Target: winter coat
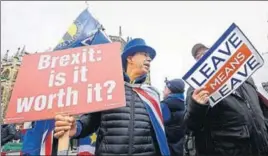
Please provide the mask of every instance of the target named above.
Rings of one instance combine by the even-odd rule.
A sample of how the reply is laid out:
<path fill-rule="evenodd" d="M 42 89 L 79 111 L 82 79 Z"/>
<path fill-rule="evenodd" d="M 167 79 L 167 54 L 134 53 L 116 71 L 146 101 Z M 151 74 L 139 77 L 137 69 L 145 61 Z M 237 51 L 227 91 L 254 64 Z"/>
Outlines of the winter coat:
<path fill-rule="evenodd" d="M 185 110 L 184 97 L 182 93 L 178 94 L 171 94 L 166 97 L 161 103 L 162 110 L 163 114 L 165 129 L 166 134 L 170 151 L 171 155 L 172 156 L 181 156 L 183 155 L 184 131 L 183 121 Z"/>
<path fill-rule="evenodd" d="M 147 156 L 156 156 L 160 155 L 160 150 L 157 142 L 155 133 L 151 122 L 143 102 L 136 93 L 132 89 L 131 85 L 129 85 L 129 81 L 128 77 L 125 77 L 126 85 L 125 83 L 125 87 L 126 107 L 118 108 L 101 112 L 87 114 L 83 115 L 77 123 L 77 126 L 82 128 L 80 135 L 75 138 L 81 138 L 85 137 L 99 129 L 98 135 L 97 137 L 95 155 L 98 156 L 105 156 L 103 155 L 112 156 L 128 156 L 134 155 Z M 138 84 L 144 82 L 144 78 L 135 82 Z"/>
<path fill-rule="evenodd" d="M 188 106 L 185 121 L 189 130 L 193 131 L 195 138 L 196 150 L 198 155 L 211 156 L 215 155 L 246 156 L 253 155 L 251 156 L 268 155 L 268 124 L 264 117 L 254 83 L 250 80 L 244 83 L 233 93 L 225 98 L 213 107 L 206 105 L 197 104 L 192 98 L 193 88 L 189 89 L 186 101 Z"/>

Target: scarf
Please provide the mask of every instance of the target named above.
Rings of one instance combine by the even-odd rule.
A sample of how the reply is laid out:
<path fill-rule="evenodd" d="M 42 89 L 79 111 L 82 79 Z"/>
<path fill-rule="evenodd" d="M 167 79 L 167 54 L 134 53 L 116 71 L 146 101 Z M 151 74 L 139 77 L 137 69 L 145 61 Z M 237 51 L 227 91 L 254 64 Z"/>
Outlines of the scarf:
<path fill-rule="evenodd" d="M 169 98 L 174 98 L 179 99 L 184 102 L 185 100 L 184 101 L 185 98 L 183 93 L 172 93 L 168 95 L 166 99 Z"/>
<path fill-rule="evenodd" d="M 152 87 L 148 85 L 134 84 L 125 83 L 129 86 L 132 87 L 135 92 L 136 92 L 143 102 L 145 104 L 146 110 L 149 115 L 149 117 L 153 126 L 153 128 L 155 132 L 160 151 L 163 156 L 167 156 L 171 154 L 170 153 L 169 149 L 165 132 L 163 117 L 162 115 L 160 103 L 160 97 L 157 91 Z"/>

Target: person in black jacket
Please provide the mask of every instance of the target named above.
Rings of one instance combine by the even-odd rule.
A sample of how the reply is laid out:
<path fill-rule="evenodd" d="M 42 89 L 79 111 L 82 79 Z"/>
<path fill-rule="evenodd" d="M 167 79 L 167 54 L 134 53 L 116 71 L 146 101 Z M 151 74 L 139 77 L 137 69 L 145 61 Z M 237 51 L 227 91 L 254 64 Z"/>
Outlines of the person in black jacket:
<path fill-rule="evenodd" d="M 1 146 L 2 146 L 11 141 L 15 138 L 16 133 L 16 129 L 14 124 L 8 124 L 10 125 L 6 124 L 2 124 L 4 125 L 1 125 Z"/>
<path fill-rule="evenodd" d="M 208 99 L 208 93 L 204 88 L 194 89 L 190 87 L 187 94 L 186 103 L 188 108 L 185 117 L 185 121 L 189 130 L 193 131 L 195 138 L 195 143 L 197 155 L 204 156 L 268 156 L 268 133 L 267 118 L 265 118 L 259 98 L 252 78 L 250 78 L 237 89 L 233 93 L 221 100 L 218 104 L 213 107 L 210 107 Z M 196 60 L 200 59 L 208 49 L 207 47 L 202 44 L 196 44 L 192 50 L 192 54 Z"/>
<path fill-rule="evenodd" d="M 182 79 L 174 79 L 169 81 L 167 80 L 165 81 L 166 85 L 164 91 L 164 99 L 161 103 L 166 133 L 170 151 L 171 156 L 182 156 L 183 154 L 184 132 L 183 121 L 185 110 L 184 95 L 184 91 L 185 85 Z"/>
<path fill-rule="evenodd" d="M 97 137 L 95 155 L 98 156 L 117 156 L 121 155 L 128 156 L 136 155 L 145 156 L 157 156 L 161 155 L 161 149 L 157 140 L 156 135 L 157 135 L 154 129 L 144 102 L 133 89 L 134 86 L 139 87 L 145 82 L 147 74 L 149 70 L 151 60 L 153 60 L 156 54 L 154 49 L 146 45 L 144 39 L 134 39 L 127 43 L 121 56 L 124 71 L 126 106 L 121 108 L 114 109 L 101 112 L 86 114 L 82 115 L 78 121 L 75 121 L 73 117 L 69 117 L 58 115 L 55 118 L 55 137 L 60 138 L 66 130 L 70 130 L 70 137 L 83 138 L 98 130 L 98 135 Z M 167 151 L 168 149 L 166 138 L 161 142 L 166 142 Z M 156 99 L 160 101 L 160 97 Z"/>

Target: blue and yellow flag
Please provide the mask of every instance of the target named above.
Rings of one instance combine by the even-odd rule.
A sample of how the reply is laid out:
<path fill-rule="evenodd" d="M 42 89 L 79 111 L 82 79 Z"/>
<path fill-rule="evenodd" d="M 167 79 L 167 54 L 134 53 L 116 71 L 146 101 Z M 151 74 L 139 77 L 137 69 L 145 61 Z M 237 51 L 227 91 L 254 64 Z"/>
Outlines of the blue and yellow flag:
<path fill-rule="evenodd" d="M 97 137 L 97 133 L 95 132 L 86 137 L 79 139 L 78 144 L 79 144 L 78 149 L 78 151 L 77 156 L 94 156 L 95 154 L 95 149 Z"/>
<path fill-rule="evenodd" d="M 92 15 L 87 8 L 78 16 L 69 28 L 67 32 L 64 35 L 54 50 L 61 50 L 65 49 L 78 47 L 88 45 L 108 43 L 112 42 L 111 41 L 105 34 L 102 30 L 102 26 Z"/>

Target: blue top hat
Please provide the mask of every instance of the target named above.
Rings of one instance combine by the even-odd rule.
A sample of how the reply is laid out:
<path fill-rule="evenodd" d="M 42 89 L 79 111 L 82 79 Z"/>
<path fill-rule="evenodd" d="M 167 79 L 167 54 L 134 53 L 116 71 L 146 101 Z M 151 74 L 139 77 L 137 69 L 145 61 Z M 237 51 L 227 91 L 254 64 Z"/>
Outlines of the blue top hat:
<path fill-rule="evenodd" d="M 121 55 L 123 66 L 124 70 L 125 69 L 127 61 L 127 57 L 130 56 L 132 56 L 136 54 L 134 53 L 141 52 L 145 52 L 149 55 L 152 60 L 155 58 L 156 54 L 155 50 L 151 47 L 147 45 L 146 44 L 144 40 L 140 38 L 135 38 L 137 39 L 134 39 L 128 42 L 125 46 L 122 54 Z"/>

